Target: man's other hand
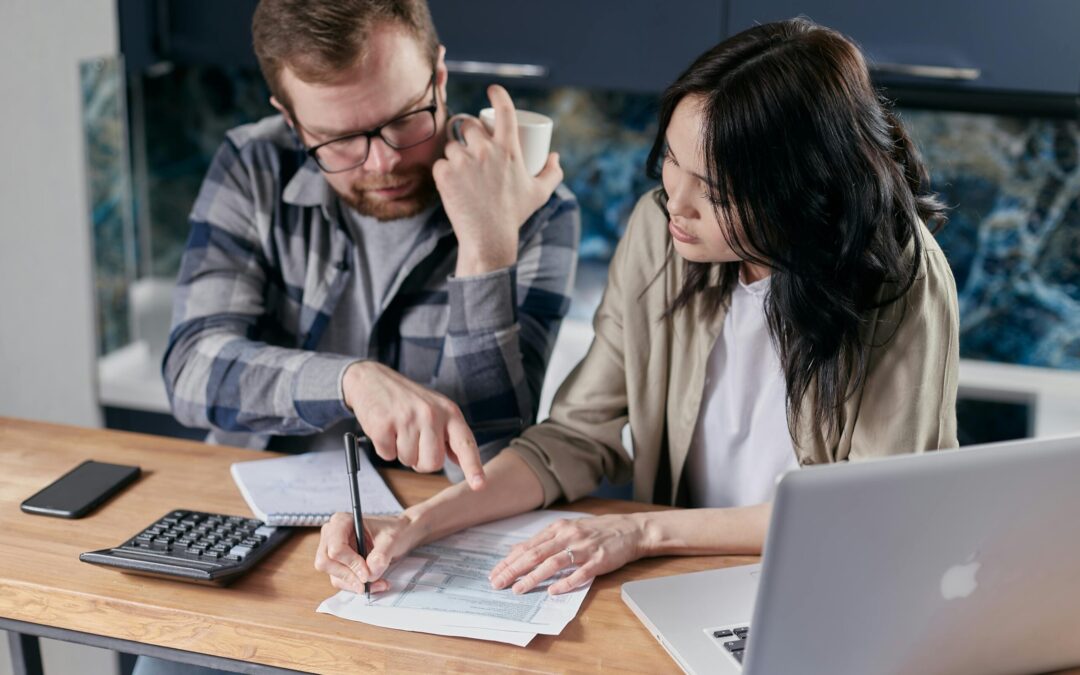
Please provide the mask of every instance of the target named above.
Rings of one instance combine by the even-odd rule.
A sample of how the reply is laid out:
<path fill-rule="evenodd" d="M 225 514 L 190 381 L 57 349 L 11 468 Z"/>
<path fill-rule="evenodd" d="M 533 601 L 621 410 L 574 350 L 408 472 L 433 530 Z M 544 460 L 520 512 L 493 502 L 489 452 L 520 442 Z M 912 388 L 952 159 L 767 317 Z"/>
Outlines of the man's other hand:
<path fill-rule="evenodd" d="M 510 266 L 517 261 L 518 231 L 530 215 L 545 204 L 564 177 L 556 153 L 550 153 L 546 164 L 537 176 L 530 176 L 525 166 L 518 136 L 515 108 L 507 91 L 499 85 L 492 85 L 487 91 L 495 113 L 494 133 L 490 133 L 477 118 L 460 117 L 460 130 L 464 143 L 451 138 L 447 143 L 445 157 L 433 164 L 433 175 L 444 207 L 458 240 L 459 247 L 456 274 L 460 276 L 475 276 Z"/>

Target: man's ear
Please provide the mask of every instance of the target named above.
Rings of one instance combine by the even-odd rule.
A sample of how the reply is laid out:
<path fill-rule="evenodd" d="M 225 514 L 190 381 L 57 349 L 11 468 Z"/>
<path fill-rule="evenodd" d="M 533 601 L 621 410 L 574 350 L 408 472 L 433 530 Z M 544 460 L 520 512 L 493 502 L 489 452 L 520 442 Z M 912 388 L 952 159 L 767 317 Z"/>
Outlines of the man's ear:
<path fill-rule="evenodd" d="M 436 62 L 436 69 L 435 86 L 439 91 L 439 100 L 446 102 L 446 89 L 448 78 L 448 69 L 445 63 L 445 57 L 446 49 L 444 45 L 440 45 Z"/>
<path fill-rule="evenodd" d="M 283 116 L 287 124 L 295 131 L 295 125 L 288 110 L 275 96 L 271 96 L 269 100 L 271 105 Z"/>

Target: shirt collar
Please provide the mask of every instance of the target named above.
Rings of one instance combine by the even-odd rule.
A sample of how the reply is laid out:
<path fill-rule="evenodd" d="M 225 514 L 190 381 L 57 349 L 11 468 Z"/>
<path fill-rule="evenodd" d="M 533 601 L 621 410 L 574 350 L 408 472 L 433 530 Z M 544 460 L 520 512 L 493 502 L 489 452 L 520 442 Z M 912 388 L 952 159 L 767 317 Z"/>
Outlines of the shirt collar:
<path fill-rule="evenodd" d="M 325 209 L 331 205 L 336 195 L 312 158 L 306 156 L 306 160 L 285 187 L 282 197 L 285 202 L 297 206 L 321 206 Z"/>

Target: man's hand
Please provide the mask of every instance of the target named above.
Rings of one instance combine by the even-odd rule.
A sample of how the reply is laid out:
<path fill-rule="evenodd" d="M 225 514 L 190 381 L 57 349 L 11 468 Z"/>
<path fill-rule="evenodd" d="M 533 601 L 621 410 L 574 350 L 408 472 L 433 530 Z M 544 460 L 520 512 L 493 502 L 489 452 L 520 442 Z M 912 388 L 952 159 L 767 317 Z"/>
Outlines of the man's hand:
<path fill-rule="evenodd" d="M 342 383 L 346 405 L 352 410 L 364 432 L 372 442 L 378 455 L 387 460 L 396 459 L 420 472 L 440 471 L 447 456 L 461 467 L 470 487 L 475 490 L 484 486 L 484 471 L 475 439 L 459 408 L 446 397 L 420 385 L 378 362 L 365 361 L 352 364 L 346 371 Z"/>
<path fill-rule="evenodd" d="M 358 552 L 352 515 L 348 513 L 336 513 L 322 528 L 315 561 L 315 568 L 329 575 L 331 583 L 336 588 L 357 593 L 363 592 L 365 582 L 371 582 L 371 592 L 383 592 L 390 588 L 389 582 L 381 578 L 389 565 L 421 542 L 424 533 L 406 516 L 379 517 L 373 516 L 364 518 L 365 533 L 368 555 L 366 559 L 361 557 Z"/>
<path fill-rule="evenodd" d="M 495 113 L 495 134 L 490 134 L 479 120 L 469 117 L 462 118 L 460 128 L 465 144 L 450 138 L 447 143 L 445 158 L 437 160 L 433 166 L 433 175 L 445 209 L 459 243 L 457 276 L 474 276 L 512 265 L 517 260 L 518 232 L 529 216 L 546 202 L 564 177 L 556 154 L 551 153 L 541 173 L 534 177 L 526 170 L 519 141 L 514 105 L 506 89 L 494 84 L 487 91 Z"/>

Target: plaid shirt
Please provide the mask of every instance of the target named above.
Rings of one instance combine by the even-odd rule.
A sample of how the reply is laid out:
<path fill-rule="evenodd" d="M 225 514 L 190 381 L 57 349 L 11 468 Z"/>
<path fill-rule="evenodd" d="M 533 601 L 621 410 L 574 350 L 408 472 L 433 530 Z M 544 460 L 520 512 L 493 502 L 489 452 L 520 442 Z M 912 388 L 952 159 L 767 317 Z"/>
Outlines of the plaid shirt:
<path fill-rule="evenodd" d="M 337 196 L 295 140 L 279 115 L 230 131 L 211 164 L 190 216 L 190 234 L 181 264 L 163 373 L 174 416 L 185 426 L 212 428 L 210 441 L 264 448 L 271 435 L 314 434 L 354 415 L 344 404 L 341 386 L 343 372 L 357 357 L 317 351 L 319 342 L 350 279 L 353 245 Z M 445 395 L 458 404 L 470 423 L 508 421 L 507 433 L 479 440 L 481 444 L 510 437 L 535 418 L 544 373 L 572 288 L 580 226 L 579 206 L 562 184 L 548 201 L 521 228 L 518 260 L 515 266 L 474 277 L 454 278 L 457 242 L 443 208 L 438 208 L 419 235 L 393 283 L 369 336 L 368 356 Z"/>

